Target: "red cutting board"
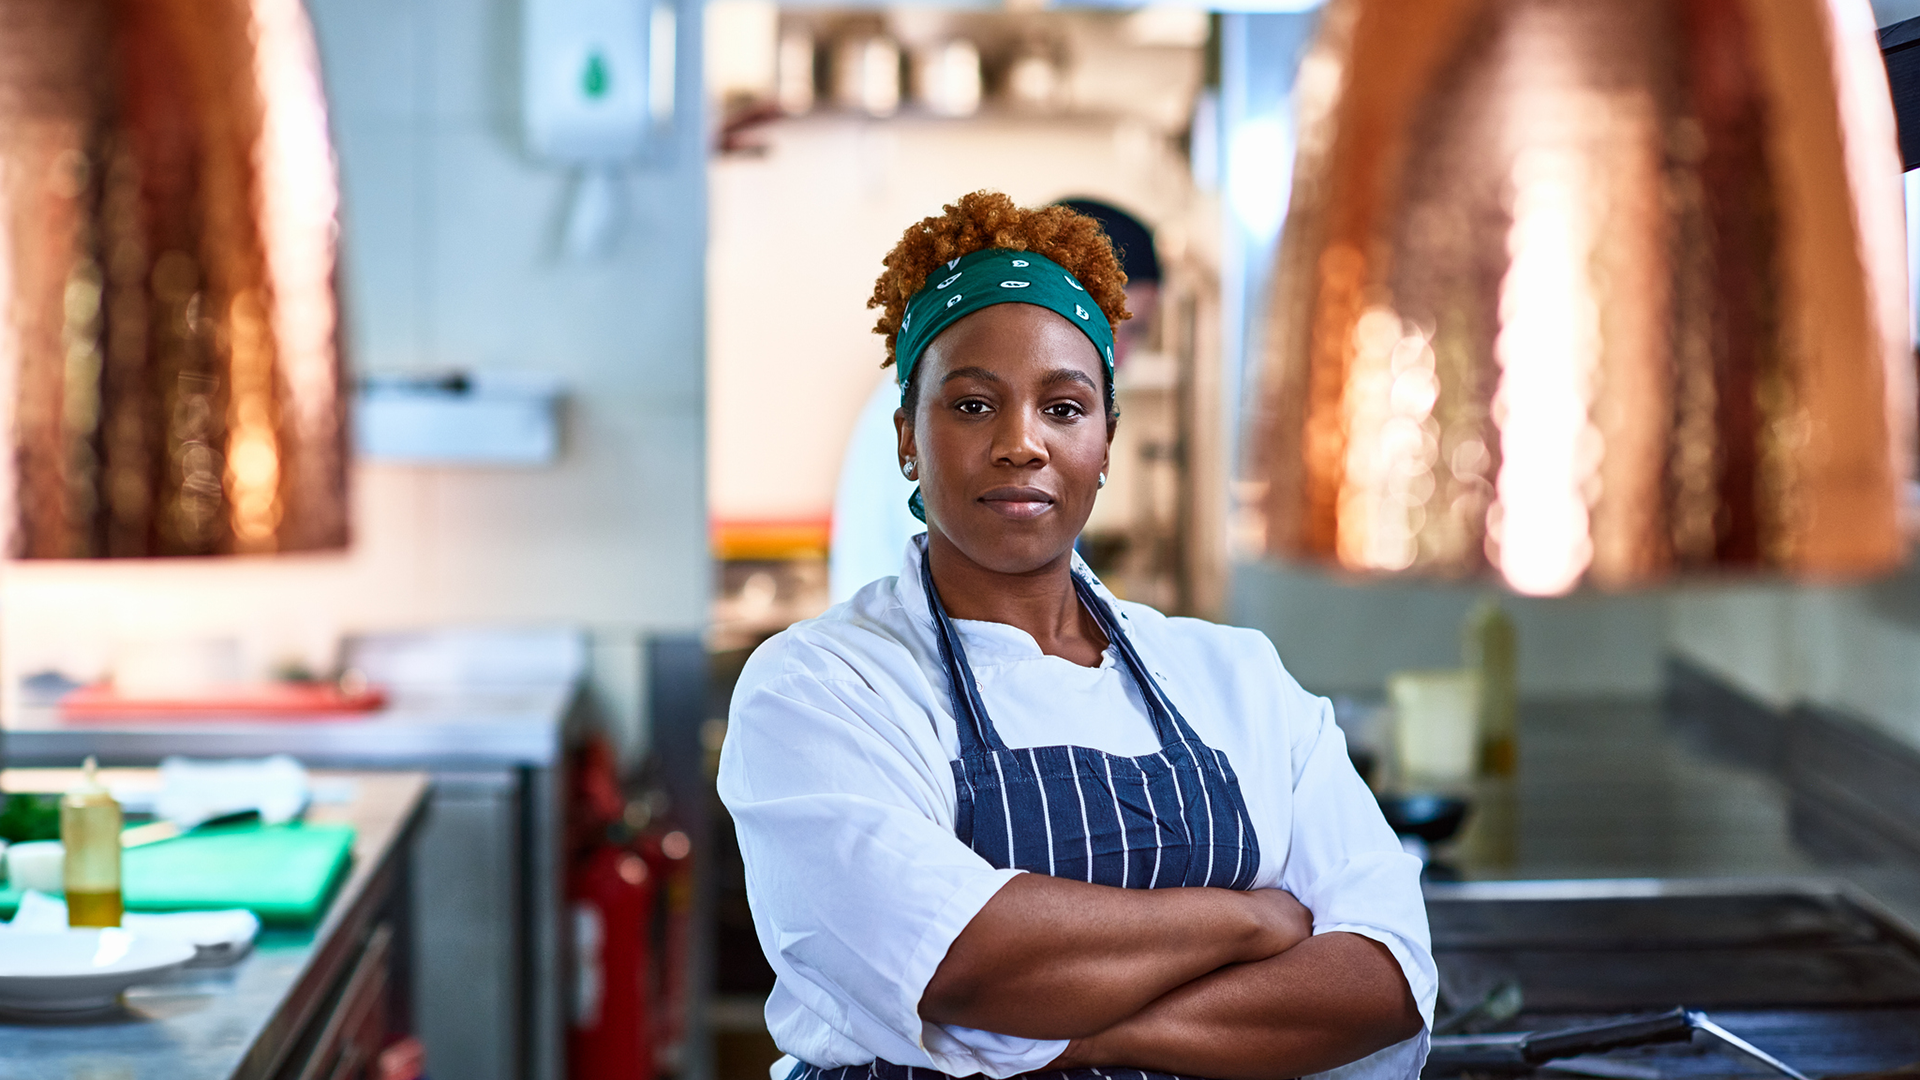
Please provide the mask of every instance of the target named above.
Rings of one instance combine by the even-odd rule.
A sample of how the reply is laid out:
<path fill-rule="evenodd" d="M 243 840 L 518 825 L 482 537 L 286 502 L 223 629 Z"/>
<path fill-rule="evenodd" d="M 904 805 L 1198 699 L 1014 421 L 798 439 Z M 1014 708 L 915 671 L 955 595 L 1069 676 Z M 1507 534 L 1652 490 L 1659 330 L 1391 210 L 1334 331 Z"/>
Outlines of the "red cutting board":
<path fill-rule="evenodd" d="M 191 697 L 145 698 L 123 696 L 108 683 L 75 689 L 59 701 L 63 719 L 74 721 L 201 718 L 206 719 L 275 717 L 313 719 L 346 718 L 384 707 L 387 698 L 383 690 L 370 688 L 350 693 L 333 684 L 271 683 L 236 687 Z"/>

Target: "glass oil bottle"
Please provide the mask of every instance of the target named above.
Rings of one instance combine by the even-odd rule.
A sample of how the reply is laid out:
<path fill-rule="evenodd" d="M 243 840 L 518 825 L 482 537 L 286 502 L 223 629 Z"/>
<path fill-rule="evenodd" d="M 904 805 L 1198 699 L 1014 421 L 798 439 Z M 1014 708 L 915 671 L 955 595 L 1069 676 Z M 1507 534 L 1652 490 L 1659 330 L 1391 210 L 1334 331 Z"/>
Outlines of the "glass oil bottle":
<path fill-rule="evenodd" d="M 88 757 L 82 782 L 62 796 L 60 807 L 61 837 L 64 848 L 64 889 L 70 927 L 118 927 L 124 910 L 121 884 L 122 808 L 97 778 L 97 759 Z"/>
<path fill-rule="evenodd" d="M 1481 772 L 1494 776 L 1512 776 L 1517 768 L 1517 634 L 1514 621 L 1491 596 L 1482 598 L 1469 612 L 1462 628 L 1463 659 L 1466 667 L 1476 672 L 1480 685 L 1480 707 Z"/>

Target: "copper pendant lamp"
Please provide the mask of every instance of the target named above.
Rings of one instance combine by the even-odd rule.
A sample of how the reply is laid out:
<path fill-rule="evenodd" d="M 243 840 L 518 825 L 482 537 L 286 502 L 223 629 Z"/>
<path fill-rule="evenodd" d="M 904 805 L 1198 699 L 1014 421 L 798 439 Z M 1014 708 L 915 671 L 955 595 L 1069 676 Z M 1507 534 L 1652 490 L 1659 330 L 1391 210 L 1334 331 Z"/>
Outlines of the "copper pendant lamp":
<path fill-rule="evenodd" d="M 1494 577 L 1524 595 L 1651 585 L 1678 575 L 1758 572 L 1836 579 L 1884 572 L 1904 558 L 1899 498 L 1913 465 L 1914 363 L 1907 322 L 1904 210 L 1892 112 L 1867 0 L 1332 0 L 1298 82 L 1299 159 L 1269 310 L 1263 406 L 1253 468 L 1270 553 L 1361 574 Z"/>
<path fill-rule="evenodd" d="M 346 432 L 334 284 L 337 188 L 314 42 L 300 0 L 0 0 L 0 334 L 0 399 L 11 411 L 11 554 L 32 558 L 180 556 L 326 550 L 346 544 Z"/>

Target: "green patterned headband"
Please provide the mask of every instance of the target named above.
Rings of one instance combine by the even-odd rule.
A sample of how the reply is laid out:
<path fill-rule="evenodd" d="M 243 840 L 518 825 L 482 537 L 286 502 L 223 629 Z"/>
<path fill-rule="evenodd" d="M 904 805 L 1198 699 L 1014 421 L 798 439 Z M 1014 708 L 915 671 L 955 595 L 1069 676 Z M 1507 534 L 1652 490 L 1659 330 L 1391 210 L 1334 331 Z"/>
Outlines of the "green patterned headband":
<path fill-rule="evenodd" d="M 1038 253 L 988 248 L 948 262 L 937 268 L 920 291 L 909 299 L 895 346 L 896 373 L 903 397 L 913 370 L 928 344 L 944 329 L 966 315 L 1000 303 L 1027 303 L 1053 310 L 1082 331 L 1100 352 L 1110 386 L 1114 368 L 1113 331 L 1104 313 L 1077 280 L 1060 265 Z"/>
<path fill-rule="evenodd" d="M 1105 315 L 1081 284 L 1059 264 L 1037 253 L 1004 249 L 985 249 L 938 266 L 922 288 L 909 299 L 895 346 L 896 374 L 904 402 L 912 372 L 925 349 L 941 331 L 968 314 L 999 303 L 1026 303 L 1050 309 L 1081 330 L 1093 344 L 1103 360 L 1110 406 L 1114 375 L 1113 330 Z M 920 489 L 916 487 L 909 500 L 909 509 L 922 523 L 927 519 Z"/>

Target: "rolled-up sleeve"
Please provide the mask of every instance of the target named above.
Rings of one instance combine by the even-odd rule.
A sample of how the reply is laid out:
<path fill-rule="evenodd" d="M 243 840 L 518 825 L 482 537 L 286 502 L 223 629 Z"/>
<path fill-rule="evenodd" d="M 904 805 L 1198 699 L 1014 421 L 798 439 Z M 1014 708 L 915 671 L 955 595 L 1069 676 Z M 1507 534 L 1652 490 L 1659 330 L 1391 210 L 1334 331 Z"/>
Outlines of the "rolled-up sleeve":
<path fill-rule="evenodd" d="M 1308 694 L 1282 668 L 1280 704 L 1286 714 L 1293 787 L 1288 855 L 1280 883 L 1313 913 L 1315 934 L 1348 931 L 1383 944 L 1398 962 L 1427 1029 L 1431 1029 L 1438 983 L 1420 881 L 1421 861 L 1406 852 L 1385 821 L 1372 794 L 1351 764 L 1344 736 L 1327 701 Z M 1428 1030 L 1348 1068 L 1366 1077 L 1417 1076 L 1427 1050 Z"/>
<path fill-rule="evenodd" d="M 916 1012 L 926 987 L 956 937 L 996 892 L 1019 871 L 994 869 L 953 835 L 951 769 L 936 739 L 911 735 L 892 719 L 897 710 L 858 678 L 834 679 L 807 672 L 758 681 L 736 696 L 721 757 L 718 789 L 736 825 L 757 932 L 786 989 L 831 1030 L 879 1059 L 934 1068 L 951 1075 L 1007 1076 L 1046 1064 L 1065 1046 L 926 1024 Z M 830 1048 L 782 1044 L 783 1050 L 818 1064 L 836 1055 Z"/>

